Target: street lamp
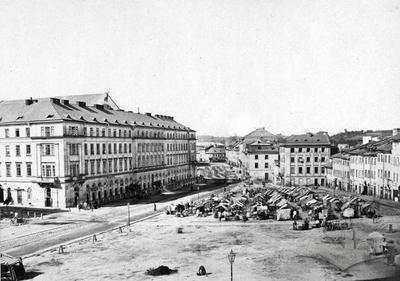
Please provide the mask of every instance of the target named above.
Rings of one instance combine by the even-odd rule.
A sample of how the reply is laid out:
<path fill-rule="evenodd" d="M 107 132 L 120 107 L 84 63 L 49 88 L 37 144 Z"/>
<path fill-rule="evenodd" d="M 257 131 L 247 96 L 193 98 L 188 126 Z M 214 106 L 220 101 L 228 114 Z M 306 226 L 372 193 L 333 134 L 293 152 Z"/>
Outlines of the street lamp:
<path fill-rule="evenodd" d="M 233 264 L 236 256 L 236 252 L 235 254 L 232 249 L 231 250 L 228 255 L 228 259 L 230 263 L 231 267 L 231 281 L 233 281 Z"/>

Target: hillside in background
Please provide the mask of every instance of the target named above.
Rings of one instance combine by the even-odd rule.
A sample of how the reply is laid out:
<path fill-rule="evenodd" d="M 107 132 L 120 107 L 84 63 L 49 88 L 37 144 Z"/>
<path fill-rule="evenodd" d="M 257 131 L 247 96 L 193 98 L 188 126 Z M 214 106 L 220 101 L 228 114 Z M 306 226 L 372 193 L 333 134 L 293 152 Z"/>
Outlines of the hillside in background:
<path fill-rule="evenodd" d="M 345 131 L 334 135 L 330 136 L 331 141 L 334 145 L 343 144 L 348 144 L 349 146 L 353 146 L 362 143 L 362 140 L 363 136 L 383 137 L 391 136 L 392 134 L 392 130 L 376 130 L 378 131 L 369 130 L 347 131 L 345 128 Z"/>

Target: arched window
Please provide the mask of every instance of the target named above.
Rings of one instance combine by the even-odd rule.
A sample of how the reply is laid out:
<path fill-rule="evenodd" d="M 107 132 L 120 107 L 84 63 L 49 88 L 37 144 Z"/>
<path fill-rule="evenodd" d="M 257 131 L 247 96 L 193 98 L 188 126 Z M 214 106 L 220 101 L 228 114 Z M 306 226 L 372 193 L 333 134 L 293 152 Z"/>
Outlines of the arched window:
<path fill-rule="evenodd" d="M 33 189 L 29 188 L 27 190 L 27 200 L 31 200 L 32 198 L 32 190 Z"/>

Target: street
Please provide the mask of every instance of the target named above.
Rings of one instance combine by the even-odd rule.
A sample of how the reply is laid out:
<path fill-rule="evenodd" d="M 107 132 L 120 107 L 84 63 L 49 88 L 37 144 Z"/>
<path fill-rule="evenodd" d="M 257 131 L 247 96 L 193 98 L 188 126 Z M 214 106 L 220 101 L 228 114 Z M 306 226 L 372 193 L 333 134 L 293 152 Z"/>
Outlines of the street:
<path fill-rule="evenodd" d="M 26 256 L 51 247 L 66 243 L 69 241 L 108 230 L 122 225 L 126 225 L 128 220 L 128 210 L 126 205 L 122 206 L 103 207 L 95 210 L 79 211 L 75 209 L 68 213 L 58 213 L 45 216 L 43 220 L 37 219 L 30 224 L 2 228 L 2 239 L 0 243 L 0 251 L 15 256 Z M 169 204 L 184 201 L 197 200 L 198 197 L 205 198 L 214 193 L 223 191 L 223 187 L 216 187 L 216 189 L 202 191 L 178 198 L 166 199 L 157 203 L 157 211 L 154 211 L 154 202 L 130 205 L 130 220 L 131 224 L 136 221 L 164 211 Z M 230 185 L 231 188 L 236 185 Z"/>

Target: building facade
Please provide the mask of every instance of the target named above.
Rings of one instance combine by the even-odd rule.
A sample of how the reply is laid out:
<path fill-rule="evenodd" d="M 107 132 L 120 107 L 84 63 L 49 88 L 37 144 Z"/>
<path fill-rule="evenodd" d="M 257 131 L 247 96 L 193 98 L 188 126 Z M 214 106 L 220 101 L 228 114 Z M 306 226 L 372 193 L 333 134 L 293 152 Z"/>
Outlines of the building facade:
<path fill-rule="evenodd" d="M 195 131 L 175 121 L 173 117 L 160 115 L 140 114 L 113 108 L 114 103 L 107 93 L 103 95 L 104 104 L 88 104 L 95 97 L 91 95 L 71 96 L 72 103 L 69 99 L 46 98 L 0 102 L 0 201 L 13 204 L 64 208 L 74 206 L 81 202 L 103 202 L 127 197 L 147 195 L 159 192 L 164 188 L 175 188 L 190 185 L 194 182 L 195 174 L 196 143 Z M 95 100 L 101 102 L 103 97 L 96 95 Z"/>
<path fill-rule="evenodd" d="M 285 143 L 281 143 L 279 153 L 280 154 L 279 161 L 280 161 L 279 166 L 281 181 L 284 185 L 312 186 L 324 186 L 326 183 L 326 179 L 325 168 L 329 161 L 331 143 L 328 134 L 324 132 L 320 132 L 315 134 L 309 133 L 302 135 L 293 135 L 287 138 Z"/>
<path fill-rule="evenodd" d="M 332 168 L 333 173 L 331 177 L 327 175 L 331 187 L 341 189 L 358 194 L 369 195 L 381 198 L 394 200 L 398 201 L 399 197 L 400 184 L 399 180 L 400 168 L 400 137 L 395 129 L 392 137 L 387 137 L 382 140 L 376 141 L 371 141 L 366 143 L 349 149 L 340 153 L 342 158 L 349 159 L 344 162 L 338 161 L 336 155 L 333 155 Z"/>
<path fill-rule="evenodd" d="M 279 157 L 279 150 L 277 145 L 271 142 L 263 141 L 259 140 L 247 145 L 245 152 L 246 158 L 245 167 L 246 165 L 246 174 L 252 178 L 253 180 L 257 180 L 265 182 L 271 182 L 276 183 L 278 175 L 276 171 L 276 163 Z"/>

